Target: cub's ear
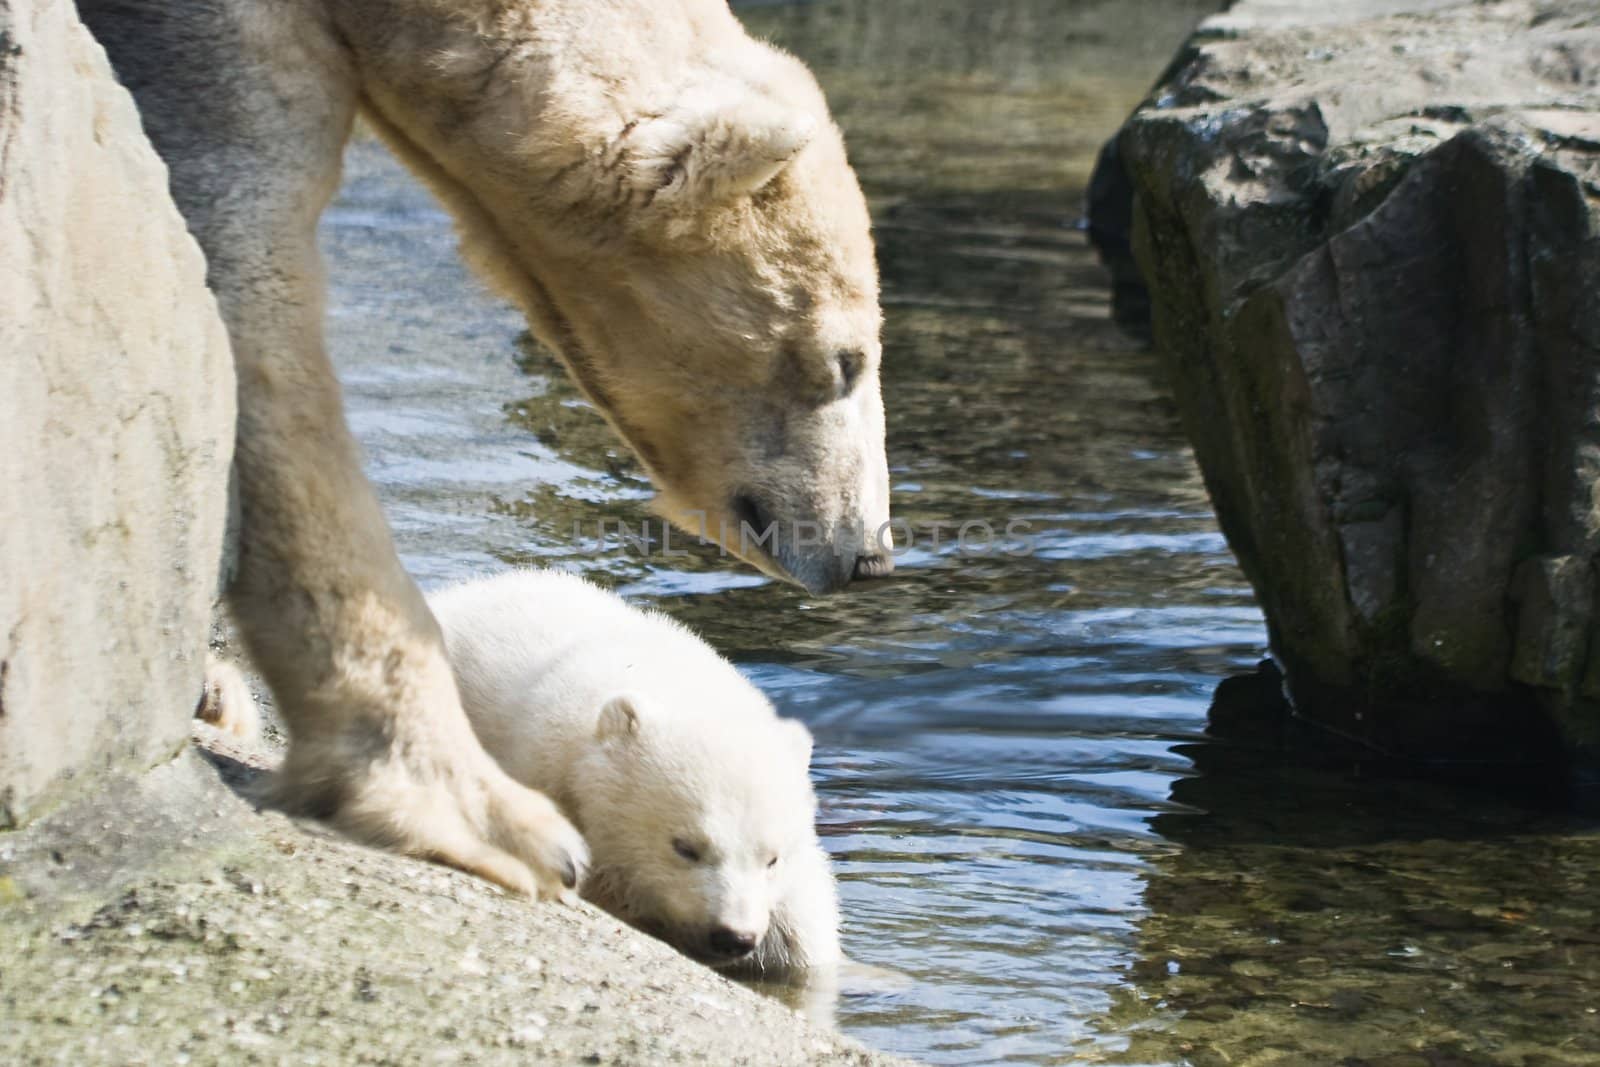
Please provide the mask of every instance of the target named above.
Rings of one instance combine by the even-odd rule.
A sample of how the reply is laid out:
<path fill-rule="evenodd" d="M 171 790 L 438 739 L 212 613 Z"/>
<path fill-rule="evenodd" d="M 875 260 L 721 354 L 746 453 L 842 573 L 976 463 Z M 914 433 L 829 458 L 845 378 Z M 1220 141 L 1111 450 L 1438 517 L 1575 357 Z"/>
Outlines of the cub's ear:
<path fill-rule="evenodd" d="M 807 145 L 816 131 L 816 121 L 808 114 L 756 93 L 748 85 L 731 84 L 689 89 L 665 112 L 638 120 L 625 129 L 621 140 L 625 162 L 625 179 L 654 206 L 698 209 L 753 194 L 771 182 Z"/>
<path fill-rule="evenodd" d="M 596 739 L 602 743 L 631 741 L 639 735 L 641 723 L 638 701 L 630 695 L 619 695 L 608 701 L 602 708 L 597 722 Z"/>
<path fill-rule="evenodd" d="M 813 749 L 813 738 L 806 726 L 797 720 L 789 719 L 779 719 L 779 727 L 782 738 L 802 767 L 809 767 Z"/>

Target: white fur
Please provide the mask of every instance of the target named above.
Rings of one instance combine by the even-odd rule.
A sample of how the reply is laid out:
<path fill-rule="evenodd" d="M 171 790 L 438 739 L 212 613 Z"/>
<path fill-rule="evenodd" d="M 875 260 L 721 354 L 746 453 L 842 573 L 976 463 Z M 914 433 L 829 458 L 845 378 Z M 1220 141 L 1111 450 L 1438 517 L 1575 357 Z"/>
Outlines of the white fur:
<path fill-rule="evenodd" d="M 447 589 L 429 600 L 441 625 L 463 703 L 483 746 L 515 780 L 552 797 L 587 838 L 592 868 L 580 891 L 589 899 L 705 961 L 715 963 L 708 939 L 717 926 L 752 935 L 759 948 L 739 965 L 766 971 L 820 968 L 839 961 L 837 902 L 831 869 L 815 833 L 815 799 L 808 776 L 811 736 L 798 721 L 780 719 L 760 691 L 701 639 L 663 614 L 641 610 L 575 576 L 546 571 L 519 571 Z M 687 861 L 674 850 L 679 840 L 701 852 L 700 862 Z"/>
<path fill-rule="evenodd" d="M 456 216 L 465 257 L 512 300 L 652 473 L 662 514 L 694 532 L 703 528 L 762 569 L 821 593 L 890 565 L 874 534 L 888 520 L 878 287 L 867 208 L 817 84 L 798 61 L 748 37 L 724 0 L 81 0 L 76 5 L 138 101 L 144 127 L 168 165 L 172 191 L 203 251 L 237 364 L 238 416 L 234 472 L 239 501 L 237 568 L 227 594 L 241 639 L 291 734 L 277 796 L 370 842 L 454 865 L 521 892 L 560 898 L 586 862 L 581 837 L 548 799 L 516 783 L 482 750 L 461 707 L 433 618 L 398 559 L 348 425 L 322 335 L 323 288 L 316 221 L 337 188 L 343 147 L 358 111 Z M 800 525 L 861 530 L 844 552 L 799 533 Z M 741 517 L 781 524 L 777 544 L 739 537 Z"/>
<path fill-rule="evenodd" d="M 213 654 L 208 654 L 202 696 L 195 710 L 196 717 L 227 733 L 244 740 L 254 739 L 259 732 L 259 712 L 247 682 L 238 667 L 233 663 L 219 659 Z"/>

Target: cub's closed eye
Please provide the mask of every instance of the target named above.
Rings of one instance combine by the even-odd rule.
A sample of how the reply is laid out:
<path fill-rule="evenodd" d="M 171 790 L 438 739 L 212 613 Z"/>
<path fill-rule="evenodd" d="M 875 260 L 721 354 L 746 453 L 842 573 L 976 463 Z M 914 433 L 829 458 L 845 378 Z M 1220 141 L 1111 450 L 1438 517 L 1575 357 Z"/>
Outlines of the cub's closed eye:
<path fill-rule="evenodd" d="M 776 867 L 779 861 L 779 857 L 775 855 L 769 859 L 767 866 L 770 869 Z"/>
<path fill-rule="evenodd" d="M 853 392 L 864 370 L 866 362 L 866 355 L 861 349 L 845 349 L 838 352 L 835 357 L 840 371 L 841 379 L 841 396 L 847 396 Z"/>
<path fill-rule="evenodd" d="M 701 858 L 699 851 L 686 841 L 680 838 L 673 841 L 673 847 L 678 856 L 691 863 L 698 863 Z"/>

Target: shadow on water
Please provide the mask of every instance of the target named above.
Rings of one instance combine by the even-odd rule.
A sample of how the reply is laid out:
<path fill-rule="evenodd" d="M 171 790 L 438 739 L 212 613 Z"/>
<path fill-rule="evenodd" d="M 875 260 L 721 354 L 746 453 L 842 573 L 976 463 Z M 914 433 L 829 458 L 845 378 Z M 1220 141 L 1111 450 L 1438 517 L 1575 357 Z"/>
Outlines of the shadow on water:
<path fill-rule="evenodd" d="M 1591 830 L 1433 787 L 1356 783 L 1345 766 L 1295 769 L 1204 737 L 1206 706 L 1219 679 L 1253 666 L 1264 649 L 1263 621 L 1219 534 L 1152 356 L 1118 334 L 1110 321 L 1104 279 L 1076 223 L 1094 152 L 1211 4 L 1184 0 L 831 0 L 799 5 L 735 5 L 748 24 L 809 60 L 828 90 L 873 204 L 884 279 L 889 446 L 897 512 L 917 533 L 893 579 L 814 601 L 651 526 L 645 546 L 618 535 L 647 523 L 650 490 L 637 466 L 548 356 L 526 342 L 521 320 L 465 278 L 448 221 L 398 166 L 369 141 L 351 146 L 343 192 L 322 227 L 332 281 L 329 334 L 351 415 L 408 566 L 427 586 L 515 563 L 572 566 L 694 625 L 815 731 L 823 832 L 841 877 L 848 952 L 909 979 L 846 990 L 838 1024 L 871 1044 L 941 1063 L 1447 1064 L 1600 1062 L 1593 1010 L 1600 932 L 1592 904 L 1600 841 Z M 962 523 L 1016 524 L 1023 540 L 991 548 Z"/>
<path fill-rule="evenodd" d="M 1188 1064 L 1307 1063 L 1381 1067 L 1591 1064 L 1600 1061 L 1600 932 L 1594 904 L 1600 885 L 1600 831 L 1570 818 L 1492 802 L 1482 792 L 1390 779 L 1362 780 L 1334 759 L 1321 769 L 1275 763 L 1261 754 L 1213 744 L 1180 747 L 1197 773 L 1176 783 L 1171 797 L 1182 809 L 1153 817 L 1150 829 L 1177 848 L 1151 860 L 1145 872 L 1135 960 L 1101 1025 L 1131 1038 L 1119 1062 Z"/>

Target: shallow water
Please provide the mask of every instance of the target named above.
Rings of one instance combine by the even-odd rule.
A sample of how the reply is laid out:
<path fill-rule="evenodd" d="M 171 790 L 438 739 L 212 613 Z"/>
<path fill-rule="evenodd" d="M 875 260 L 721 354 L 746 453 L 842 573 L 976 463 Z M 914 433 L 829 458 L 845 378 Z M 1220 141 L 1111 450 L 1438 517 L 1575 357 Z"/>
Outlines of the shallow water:
<path fill-rule="evenodd" d="M 346 384 L 348 406 L 408 565 L 426 585 L 518 562 L 578 567 L 695 625 L 815 731 L 823 834 L 841 875 L 849 954 L 909 977 L 841 1000 L 838 1024 L 870 1044 L 938 1063 L 1327 1064 L 1600 1064 L 1600 832 L 1443 788 L 1363 783 L 1352 764 L 1298 771 L 1203 739 L 1205 709 L 1218 679 L 1254 664 L 1266 643 L 1261 617 L 1218 532 L 1152 358 L 1110 324 L 1104 280 L 1075 223 L 1093 153 L 1211 4 L 1176 0 L 851 0 L 740 8 L 749 25 L 810 60 L 830 93 L 875 210 L 885 286 L 886 393 L 896 510 L 920 535 L 893 579 L 813 601 L 701 549 L 682 559 L 600 535 L 600 522 L 645 522 L 649 489 L 635 465 L 549 359 L 523 342 L 520 318 L 481 291 L 457 264 L 448 219 L 369 141 L 351 147 L 345 187 L 322 231 L 332 277 L 330 340 Z M 1004 528 L 1025 521 L 1025 542 L 985 554 L 971 521 Z"/>

